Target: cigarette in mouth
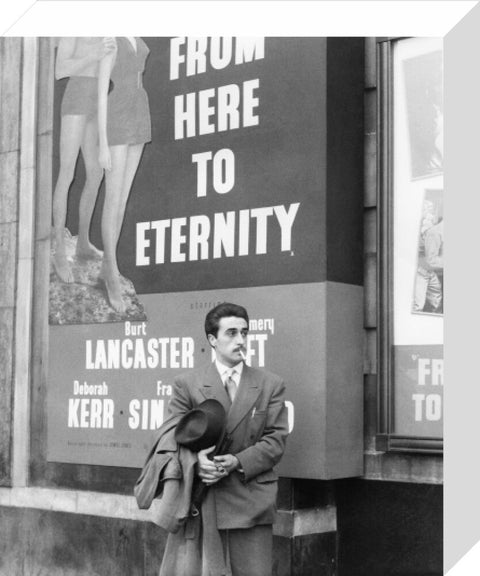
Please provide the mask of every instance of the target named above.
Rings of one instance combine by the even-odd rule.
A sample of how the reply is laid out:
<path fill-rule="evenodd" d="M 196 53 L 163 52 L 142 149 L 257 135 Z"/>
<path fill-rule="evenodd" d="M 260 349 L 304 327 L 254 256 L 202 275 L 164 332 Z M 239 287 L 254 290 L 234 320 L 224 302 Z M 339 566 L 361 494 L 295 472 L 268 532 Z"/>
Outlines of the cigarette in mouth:
<path fill-rule="evenodd" d="M 246 356 L 242 350 L 239 351 L 241 356 L 244 362 L 245 360 L 246 362 Z"/>

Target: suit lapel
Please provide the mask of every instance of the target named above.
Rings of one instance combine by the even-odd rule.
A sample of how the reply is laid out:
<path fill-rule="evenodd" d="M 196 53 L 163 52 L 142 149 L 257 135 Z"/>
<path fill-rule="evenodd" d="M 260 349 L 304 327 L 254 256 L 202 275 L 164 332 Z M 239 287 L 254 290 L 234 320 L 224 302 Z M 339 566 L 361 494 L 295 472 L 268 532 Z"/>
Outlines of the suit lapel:
<path fill-rule="evenodd" d="M 256 401 L 261 391 L 261 388 L 257 379 L 254 378 L 252 372 L 247 365 L 244 365 L 241 378 L 235 398 L 227 417 L 226 433 L 231 434 L 245 416 L 252 408 Z M 225 395 L 228 397 L 225 391 Z"/>
<path fill-rule="evenodd" d="M 200 390 L 206 399 L 214 398 L 222 404 L 227 415 L 230 409 L 231 403 L 220 376 L 216 367 L 215 363 L 211 363 L 207 368 L 200 386 Z"/>

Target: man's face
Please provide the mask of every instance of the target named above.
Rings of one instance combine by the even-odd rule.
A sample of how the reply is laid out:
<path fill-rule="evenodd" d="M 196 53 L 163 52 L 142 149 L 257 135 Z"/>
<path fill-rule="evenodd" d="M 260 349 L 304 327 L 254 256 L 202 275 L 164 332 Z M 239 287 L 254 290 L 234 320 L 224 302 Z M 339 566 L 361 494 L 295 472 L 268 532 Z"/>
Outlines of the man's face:
<path fill-rule="evenodd" d="M 240 351 L 246 352 L 246 340 L 248 332 L 248 326 L 245 319 L 236 317 L 225 317 L 220 319 L 217 337 L 211 334 L 208 337 L 210 343 L 215 350 L 217 360 L 229 367 L 232 367 L 239 363 L 242 359 Z"/>

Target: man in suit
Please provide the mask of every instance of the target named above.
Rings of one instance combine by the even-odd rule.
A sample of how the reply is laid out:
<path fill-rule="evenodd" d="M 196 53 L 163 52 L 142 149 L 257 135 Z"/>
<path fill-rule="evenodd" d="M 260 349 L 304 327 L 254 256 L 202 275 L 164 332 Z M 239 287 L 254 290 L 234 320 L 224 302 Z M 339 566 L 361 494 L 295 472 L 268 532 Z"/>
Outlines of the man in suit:
<path fill-rule="evenodd" d="M 244 362 L 249 322 L 247 311 L 243 307 L 228 303 L 223 303 L 210 310 L 205 321 L 206 336 L 215 353 L 215 361 L 205 368 L 189 372 L 177 378 L 169 408 L 172 414 L 186 413 L 207 398 L 214 398 L 222 403 L 227 413 L 226 431 L 222 453 L 210 459 L 214 446 L 198 453 L 197 475 L 208 488 L 208 497 L 214 500 L 214 516 L 221 538 L 225 561 L 230 563 L 233 576 L 270 576 L 272 568 L 272 524 L 275 516 L 278 477 L 272 467 L 282 458 L 288 433 L 287 412 L 284 401 L 284 384 L 281 378 L 269 372 L 249 367 Z"/>

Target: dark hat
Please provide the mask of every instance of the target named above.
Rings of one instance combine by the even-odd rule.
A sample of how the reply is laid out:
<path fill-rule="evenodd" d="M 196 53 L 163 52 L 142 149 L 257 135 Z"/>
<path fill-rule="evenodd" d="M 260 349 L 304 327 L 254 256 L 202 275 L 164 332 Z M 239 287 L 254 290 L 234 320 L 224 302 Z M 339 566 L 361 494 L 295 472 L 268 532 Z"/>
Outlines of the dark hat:
<path fill-rule="evenodd" d="M 220 440 L 225 424 L 226 415 L 225 410 L 221 403 L 215 399 L 209 399 L 204 401 L 184 415 L 177 424 L 175 431 L 175 439 L 177 443 L 186 447 L 194 452 L 205 449 L 214 445 Z"/>

